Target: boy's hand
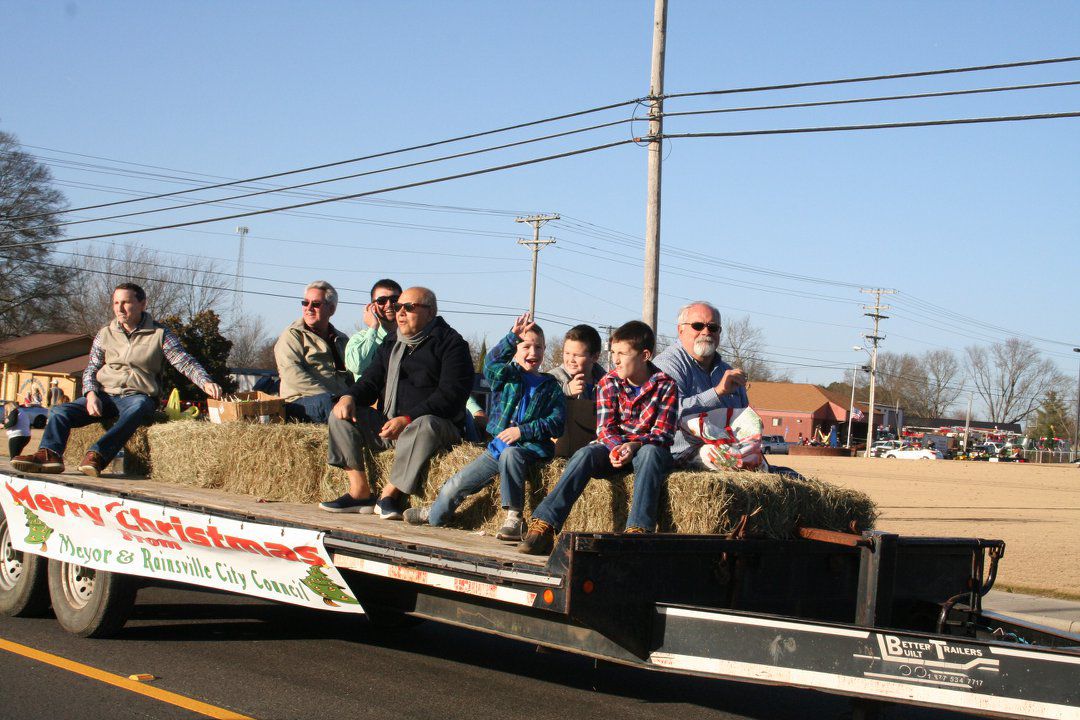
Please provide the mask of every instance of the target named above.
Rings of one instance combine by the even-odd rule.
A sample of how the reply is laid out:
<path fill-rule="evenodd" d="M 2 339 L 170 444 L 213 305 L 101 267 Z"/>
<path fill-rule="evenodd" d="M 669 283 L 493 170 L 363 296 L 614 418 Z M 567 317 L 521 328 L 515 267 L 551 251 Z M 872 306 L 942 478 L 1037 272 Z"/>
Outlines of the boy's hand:
<path fill-rule="evenodd" d="M 514 334 L 523 339 L 525 334 L 531 330 L 532 330 L 535 324 L 530 314 L 527 311 L 517 318 L 514 323 L 511 330 Z"/>
<path fill-rule="evenodd" d="M 583 373 L 576 373 L 570 380 L 567 385 L 568 395 L 575 396 L 582 394 L 585 388 L 585 379 Z"/>
<path fill-rule="evenodd" d="M 520 428 L 516 426 L 512 426 L 507 428 L 498 434 L 497 438 L 508 445 L 516 443 L 521 437 L 521 432 Z"/>
<path fill-rule="evenodd" d="M 356 422 L 355 413 L 356 406 L 355 399 L 350 395 L 343 395 L 337 402 L 332 410 L 332 414 L 339 419 Z"/>
<path fill-rule="evenodd" d="M 741 369 L 733 368 L 725 372 L 720 381 L 715 388 L 716 395 L 723 396 L 732 393 L 738 388 L 746 385 L 746 375 Z"/>
<path fill-rule="evenodd" d="M 641 447 L 641 442 L 629 442 L 616 446 L 609 454 L 609 459 L 613 467 L 619 468 L 629 463 L 636 452 Z"/>

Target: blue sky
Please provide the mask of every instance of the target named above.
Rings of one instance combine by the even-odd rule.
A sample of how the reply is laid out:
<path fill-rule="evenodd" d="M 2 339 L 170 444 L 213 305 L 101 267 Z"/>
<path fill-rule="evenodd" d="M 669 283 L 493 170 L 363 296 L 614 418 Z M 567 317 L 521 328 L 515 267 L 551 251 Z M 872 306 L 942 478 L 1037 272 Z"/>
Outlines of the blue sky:
<path fill-rule="evenodd" d="M 244 178 L 365 155 L 645 96 L 648 92 L 652 1 L 615 2 L 422 2 L 284 3 L 2 2 L 0 126 L 47 160 L 74 207 L 188 186 L 130 175 L 139 162 L 169 176 Z M 895 288 L 883 349 L 916 353 L 1028 335 L 1071 376 L 1076 370 L 1080 211 L 1080 119 L 784 136 L 670 140 L 665 147 L 660 331 L 672 333 L 676 309 L 688 298 L 710 298 L 729 317 L 748 315 L 765 333 L 770 359 L 801 381 L 829 383 L 862 355 L 850 349 L 868 329 L 858 286 Z M 237 224 L 248 225 L 244 288 L 290 297 L 245 296 L 245 311 L 260 314 L 275 332 L 296 317 L 303 283 L 321 277 L 340 287 L 343 301 L 361 302 L 373 279 L 386 275 L 437 290 L 445 317 L 466 335 L 498 336 L 528 303 L 529 253 L 514 242 L 529 229 L 513 222 L 516 212 L 558 212 L 565 218 L 541 231 L 558 242 L 541 253 L 538 308 L 553 335 L 570 323 L 617 324 L 640 315 L 646 164 L 644 148 L 630 145 L 497 173 L 310 208 L 303 217 L 278 213 L 115 239 L 210 258 L 225 273 L 235 268 Z M 670 0 L 666 85 L 669 94 L 1080 55 L 1080 4 L 1073 2 L 741 3 Z M 1079 111 L 1080 86 L 956 97 L 670 118 L 668 133 L 764 129 Z M 1080 62 L 956 75 L 667 101 L 671 112 L 1080 80 Z M 646 123 L 637 122 L 497 152 L 318 186 L 316 192 L 351 194 L 607 143 L 646 133 Z M 557 123 L 277 180 L 292 183 L 344 175 L 643 115 L 630 106 Z M 211 205 L 125 220 L 161 225 L 241 212 Z M 72 235 L 130 229 L 134 226 L 107 221 L 73 226 Z M 272 207 L 300 200 L 272 195 L 236 201 L 249 207 Z M 360 318 L 360 306 L 342 305 L 334 322 L 349 330 Z M 196 195 L 203 200 L 233 194 L 220 189 Z M 111 211 L 169 206 L 161 201 Z M 80 251 L 101 252 L 102 244 L 86 242 Z"/>

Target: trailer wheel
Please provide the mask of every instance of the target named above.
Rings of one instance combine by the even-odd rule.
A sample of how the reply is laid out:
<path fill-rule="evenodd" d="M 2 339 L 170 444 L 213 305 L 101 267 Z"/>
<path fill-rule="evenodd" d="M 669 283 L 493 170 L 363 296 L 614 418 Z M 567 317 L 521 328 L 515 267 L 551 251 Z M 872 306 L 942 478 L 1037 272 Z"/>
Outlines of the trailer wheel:
<path fill-rule="evenodd" d="M 50 559 L 48 565 L 48 585 L 54 612 L 58 621 L 63 628 L 79 636 L 88 638 L 107 637 L 114 634 L 124 625 L 134 603 L 137 587 L 130 576 L 98 570 Z"/>
<path fill-rule="evenodd" d="M 49 606 L 49 597 L 46 573 L 47 558 L 18 551 L 12 545 L 7 518 L 0 511 L 0 613 L 7 616 L 38 616 L 44 614 Z"/>

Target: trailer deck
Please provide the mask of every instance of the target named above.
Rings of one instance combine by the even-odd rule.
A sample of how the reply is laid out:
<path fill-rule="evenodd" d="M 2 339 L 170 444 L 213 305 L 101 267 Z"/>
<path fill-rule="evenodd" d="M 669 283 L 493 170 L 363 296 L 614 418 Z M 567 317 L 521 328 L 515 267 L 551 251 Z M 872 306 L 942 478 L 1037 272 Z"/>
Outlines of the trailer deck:
<path fill-rule="evenodd" d="M 877 532 L 854 535 L 807 530 L 801 540 L 738 539 L 712 536 L 563 533 L 549 558 L 521 555 L 510 545 L 477 533 L 385 521 L 372 516 L 330 514 L 313 506 L 270 502 L 216 490 L 182 487 L 141 479 L 17 473 L 3 462 L 0 476 L 19 477 L 226 519 L 321 532 L 328 555 L 373 621 L 394 621 L 409 616 L 460 626 L 618 663 L 671 672 L 814 689 L 875 701 L 900 702 L 1007 717 L 1080 718 L 1080 636 L 1035 628 L 981 611 L 981 597 L 991 586 L 1004 546 L 999 540 L 904 537 Z"/>

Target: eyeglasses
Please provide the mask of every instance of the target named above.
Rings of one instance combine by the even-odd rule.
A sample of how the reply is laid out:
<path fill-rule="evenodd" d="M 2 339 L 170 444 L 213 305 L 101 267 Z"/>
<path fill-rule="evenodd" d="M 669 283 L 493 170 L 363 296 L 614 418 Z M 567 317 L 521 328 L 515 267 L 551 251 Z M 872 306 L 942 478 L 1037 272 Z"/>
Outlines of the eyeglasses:
<path fill-rule="evenodd" d="M 323 306 L 325 301 L 313 300 L 309 300 L 305 299 L 301 301 L 302 307 L 306 308 L 310 306 L 313 309 L 318 309 Z"/>
<path fill-rule="evenodd" d="M 707 328 L 710 333 L 717 333 L 721 328 L 720 324 L 716 323 L 690 322 L 692 323 L 682 323 L 679 325 L 689 325 L 695 332 L 700 332 Z"/>
<path fill-rule="evenodd" d="M 398 301 L 401 295 L 387 295 L 385 296 L 381 296 L 374 299 L 373 302 L 380 306 L 389 303 L 392 305 Z"/>
<path fill-rule="evenodd" d="M 394 302 L 392 306 L 395 313 L 399 312 L 404 309 L 408 313 L 414 313 L 417 308 L 429 308 L 432 306 L 428 304 L 410 302 L 402 303 L 398 302 Z"/>

